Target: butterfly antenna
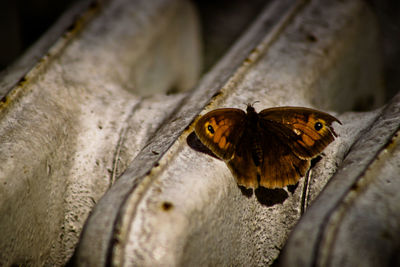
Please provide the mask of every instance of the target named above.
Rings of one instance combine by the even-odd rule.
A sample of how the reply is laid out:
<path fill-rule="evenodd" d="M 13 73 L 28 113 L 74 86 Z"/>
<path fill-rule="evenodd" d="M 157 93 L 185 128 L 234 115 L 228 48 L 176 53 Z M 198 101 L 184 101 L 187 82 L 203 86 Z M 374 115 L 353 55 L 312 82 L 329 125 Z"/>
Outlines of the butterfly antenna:
<path fill-rule="evenodd" d="M 253 104 L 260 103 L 260 101 L 255 101 L 250 105 L 253 106 L 255 105 Z"/>
<path fill-rule="evenodd" d="M 253 107 L 255 103 L 256 103 L 261 101 L 256 101 L 252 102 L 250 105 L 250 103 L 244 104 L 247 108 L 248 106 Z"/>

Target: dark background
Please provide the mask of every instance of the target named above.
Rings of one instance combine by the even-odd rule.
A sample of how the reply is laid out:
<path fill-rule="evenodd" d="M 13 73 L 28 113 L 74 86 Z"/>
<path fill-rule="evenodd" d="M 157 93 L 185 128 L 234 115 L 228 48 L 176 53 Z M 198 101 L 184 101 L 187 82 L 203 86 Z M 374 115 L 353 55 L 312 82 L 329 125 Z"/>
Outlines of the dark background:
<path fill-rule="evenodd" d="M 80 0 L 6 0 L 0 2 L 0 31 L 2 35 L 0 46 L 0 71 L 4 69 L 17 58 L 31 45 L 41 37 L 52 24 L 56 22 L 60 15 L 72 5 Z M 218 60 L 255 18 L 262 9 L 269 1 L 261 0 L 218 0 L 214 1 L 208 0 L 193 0 L 199 11 L 202 26 L 204 45 L 204 71 L 208 70 Z M 380 24 L 382 40 L 382 52 L 384 60 L 387 101 L 399 91 L 400 77 L 400 1 L 394 0 L 365 0 L 376 14 Z"/>

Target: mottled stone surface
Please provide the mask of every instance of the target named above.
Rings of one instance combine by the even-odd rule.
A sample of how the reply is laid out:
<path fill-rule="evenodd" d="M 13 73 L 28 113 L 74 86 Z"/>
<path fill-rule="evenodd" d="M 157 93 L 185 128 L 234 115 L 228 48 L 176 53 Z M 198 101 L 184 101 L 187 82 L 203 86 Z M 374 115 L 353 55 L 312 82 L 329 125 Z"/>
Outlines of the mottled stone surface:
<path fill-rule="evenodd" d="M 398 93 L 384 109 L 375 111 L 376 115 L 349 150 L 337 172 L 293 231 L 282 256 L 282 266 L 395 266 L 399 264 L 398 250 L 400 241 L 399 237 L 400 227 L 399 223 L 400 212 L 398 191 L 400 187 L 399 178 L 400 165 L 399 150 L 400 106 L 400 97 Z"/>
<path fill-rule="evenodd" d="M 398 171 L 397 140 L 395 134 L 396 116 L 397 104 L 365 113 L 341 113 L 345 110 L 378 107 L 383 104 L 382 73 L 379 51 L 379 37 L 374 18 L 363 1 L 297 1 L 293 0 L 273 1 L 262 10 L 251 26 L 212 69 L 204 75 L 192 91 L 185 91 L 195 86 L 201 66 L 200 38 L 196 12 L 187 0 L 128 1 L 111 1 L 92 21 L 78 30 L 68 32 L 54 44 L 47 54 L 8 95 L 0 105 L 0 231 L 0 265 L 63 265 L 78 245 L 71 263 L 81 266 L 125 266 L 272 265 L 278 257 L 290 233 L 304 212 L 317 224 L 299 223 L 281 259 L 284 264 L 292 258 L 309 264 L 308 252 L 318 256 L 318 263 L 342 261 L 348 256 L 339 245 L 346 241 L 355 225 L 368 206 L 364 199 L 389 194 L 397 202 L 389 177 Z M 322 157 L 296 187 L 272 190 L 240 190 L 224 162 L 192 149 L 188 144 L 196 117 L 218 107 L 245 108 L 246 103 L 253 103 L 257 111 L 268 107 L 288 105 L 314 107 L 331 113 L 342 120 L 343 125 L 332 125 L 339 136 L 324 152 Z M 361 197 L 350 195 L 349 202 L 332 217 L 324 217 L 325 208 L 344 200 L 349 189 L 363 188 Z M 328 218 L 333 226 L 322 228 L 320 243 L 313 242 L 322 218 Z M 383 234 L 397 232 L 395 222 L 389 220 Z M 375 206 L 382 216 L 389 214 L 392 206 L 385 199 L 388 210 Z M 357 232 L 372 228 L 376 222 L 372 220 Z M 366 140 L 367 149 L 356 148 Z M 363 241 L 354 239 L 352 244 L 356 247 Z M 373 167 L 373 160 L 378 155 L 382 157 Z M 316 255 L 312 253 L 316 243 L 319 251 Z M 300 254 L 291 254 L 291 245 Z M 370 173 L 364 170 L 372 163 Z M 327 189 L 317 198 L 327 183 Z M 297 232 L 303 239 L 296 239 Z"/>
<path fill-rule="evenodd" d="M 144 146 L 155 131 L 173 111 L 185 95 L 182 91 L 190 89 L 198 78 L 201 67 L 201 54 L 198 22 L 193 7 L 185 1 L 132 1 L 116 0 L 102 7 L 94 17 L 89 9 L 90 21 L 81 18 L 73 28 L 62 36 L 17 86 L 13 88 L 0 104 L 0 225 L 0 266 L 13 265 L 48 266 L 63 265 L 71 257 L 86 219 L 96 203 Z M 166 92 L 172 89 L 178 93 L 167 97 Z"/>
<path fill-rule="evenodd" d="M 82 241 L 76 255 L 76 261 L 82 265 L 95 265 L 114 264 L 118 266 L 197 265 L 271 265 L 278 256 L 290 232 L 302 214 L 334 173 L 352 144 L 378 113 L 354 114 L 357 122 L 353 123 L 350 115 L 343 115 L 344 126 L 334 125 L 339 136 L 334 143 L 327 148 L 322 158 L 305 178 L 301 179 L 297 188 L 272 190 L 243 191 L 239 189 L 225 164 L 221 161 L 193 150 L 186 142 L 193 130 L 191 122 L 197 115 L 218 107 L 244 108 L 245 104 L 257 102 L 254 106 L 258 111 L 267 107 L 285 105 L 309 106 L 325 110 L 333 109 L 339 111 L 355 107 L 365 95 L 370 95 L 379 107 L 383 99 L 379 56 L 373 52 L 377 51 L 378 37 L 372 15 L 361 1 L 321 3 L 323 1 L 313 1 L 305 3 L 292 1 L 277 1 L 265 9 L 246 33 L 225 56 L 200 82 L 197 88 L 185 98 L 180 109 L 164 124 L 95 208 L 84 232 Z M 359 65 L 367 66 L 360 70 Z M 210 104 L 203 110 L 205 103 Z"/>

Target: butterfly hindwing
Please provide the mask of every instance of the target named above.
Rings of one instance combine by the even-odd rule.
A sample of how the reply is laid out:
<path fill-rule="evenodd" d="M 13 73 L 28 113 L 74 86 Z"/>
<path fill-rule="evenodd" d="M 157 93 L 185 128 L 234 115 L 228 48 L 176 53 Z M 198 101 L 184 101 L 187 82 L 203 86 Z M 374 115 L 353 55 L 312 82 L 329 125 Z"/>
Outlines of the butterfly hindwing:
<path fill-rule="evenodd" d="M 263 133 L 260 141 L 263 152 L 262 164 L 260 170 L 260 185 L 266 188 L 281 188 L 288 185 L 293 185 L 297 183 L 300 178 L 305 175 L 310 166 L 310 160 L 301 159 L 295 155 L 290 147 L 279 139 L 275 134 L 268 131 L 262 130 Z"/>
<path fill-rule="evenodd" d="M 260 186 L 267 188 L 281 188 L 288 185 L 292 185 L 296 184 L 300 177 L 305 175 L 310 166 L 310 160 L 301 159 L 295 155 L 289 146 L 281 141 L 274 133 L 260 128 L 258 134 L 253 134 L 245 129 L 242 137 L 236 147 L 233 157 L 227 164 L 236 179 L 238 184 L 247 188 L 256 188 Z M 261 153 L 257 153 L 257 146 L 261 149 Z"/>
<path fill-rule="evenodd" d="M 245 128 L 239 141 L 236 146 L 234 153 L 231 159 L 227 163 L 228 166 L 235 178 L 238 184 L 247 188 L 257 188 L 260 174 L 260 168 L 261 162 L 254 161 L 254 157 L 256 157 L 254 149 L 251 148 L 255 146 L 253 142 L 254 135 Z"/>

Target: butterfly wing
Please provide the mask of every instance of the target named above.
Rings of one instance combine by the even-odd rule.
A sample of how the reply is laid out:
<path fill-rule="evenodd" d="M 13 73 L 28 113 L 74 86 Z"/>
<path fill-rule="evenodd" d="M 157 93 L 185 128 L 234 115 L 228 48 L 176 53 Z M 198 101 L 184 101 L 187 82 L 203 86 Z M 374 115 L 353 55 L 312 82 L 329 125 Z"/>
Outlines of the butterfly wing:
<path fill-rule="evenodd" d="M 263 129 L 261 131 L 260 144 L 263 152 L 261 168 L 260 169 L 260 177 L 259 181 L 260 185 L 266 188 L 281 188 L 288 185 L 295 185 L 299 179 L 305 175 L 310 166 L 310 159 L 301 159 L 296 155 L 287 143 L 283 143 L 281 139 L 273 132 Z"/>
<path fill-rule="evenodd" d="M 242 136 L 236 146 L 236 148 L 232 157 L 227 163 L 228 166 L 235 178 L 238 184 L 247 188 L 257 188 L 259 183 L 258 181 L 260 176 L 260 167 L 261 163 L 258 159 L 257 152 L 254 141 L 255 139 L 255 133 L 250 130 L 247 127 L 243 132 Z"/>
<path fill-rule="evenodd" d="M 283 143 L 288 145 L 296 156 L 302 159 L 311 159 L 320 154 L 325 147 L 333 141 L 336 134 L 331 125 L 335 121 L 339 123 L 341 122 L 329 114 L 312 109 L 300 107 L 279 107 L 275 108 L 265 109 L 259 113 L 260 117 L 260 127 L 276 134 L 276 137 Z"/>
<path fill-rule="evenodd" d="M 300 178 L 305 175 L 310 166 L 310 160 L 320 154 L 325 147 L 334 140 L 335 133 L 331 125 L 335 121 L 340 123 L 336 118 L 326 113 L 307 108 L 293 107 L 280 107 L 262 110 L 259 114 L 260 143 L 263 153 L 263 160 L 260 172 L 260 185 L 267 188 L 272 188 L 283 187 L 287 185 L 295 184 Z"/>
<path fill-rule="evenodd" d="M 298 181 L 300 177 L 304 176 L 310 165 L 310 160 L 303 160 L 296 156 L 288 145 L 284 143 L 277 137 L 275 133 L 264 129 L 259 129 L 258 133 L 256 133 L 245 130 L 240 141 L 237 145 L 233 157 L 227 164 L 236 179 L 238 184 L 247 188 L 256 188 L 260 185 L 266 188 L 281 188 L 287 185 L 294 184 Z M 257 152 L 259 149 L 261 153 Z"/>
<path fill-rule="evenodd" d="M 297 182 L 299 178 L 305 175 L 310 166 L 310 160 L 320 154 L 327 145 L 334 140 L 335 133 L 331 125 L 335 121 L 341 123 L 336 118 L 326 113 L 307 108 L 293 107 L 280 107 L 262 110 L 259 114 L 256 128 L 252 127 L 253 123 L 245 120 L 249 118 L 244 111 L 237 109 L 218 109 L 210 112 L 200 118 L 195 127 L 195 132 L 201 142 L 220 158 L 226 161 L 228 166 L 239 184 L 248 188 L 256 188 L 260 185 L 267 188 L 280 188 Z M 248 107 L 248 112 L 255 114 L 254 109 Z"/>
<path fill-rule="evenodd" d="M 231 159 L 237 144 L 244 130 L 245 124 L 246 113 L 240 109 L 228 108 L 223 109 L 216 109 L 206 114 L 199 119 L 195 126 L 195 132 L 200 141 L 212 151 L 218 157 L 226 161 Z"/>

